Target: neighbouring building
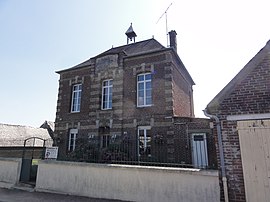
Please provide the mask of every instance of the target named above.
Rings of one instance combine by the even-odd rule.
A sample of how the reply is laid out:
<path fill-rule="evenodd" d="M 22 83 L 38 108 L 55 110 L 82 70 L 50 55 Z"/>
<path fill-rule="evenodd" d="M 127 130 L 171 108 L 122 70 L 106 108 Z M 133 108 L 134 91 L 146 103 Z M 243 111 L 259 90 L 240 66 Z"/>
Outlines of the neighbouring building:
<path fill-rule="evenodd" d="M 5 124 L 0 124 L 0 157 L 14 157 L 21 158 L 24 152 L 28 156 L 33 154 L 33 158 L 42 158 L 42 153 L 44 149 L 43 146 L 52 146 L 53 142 L 52 132 L 54 129 L 53 122 L 45 121 L 39 129 L 34 127 L 17 125 Z"/>
<path fill-rule="evenodd" d="M 169 34 L 170 40 L 170 47 L 165 47 L 153 38 L 135 43 L 136 34 L 131 25 L 126 33 L 128 44 L 110 49 L 76 66 L 56 72 L 60 75 L 55 128 L 56 141 L 59 148 L 59 159 L 67 159 L 76 149 L 82 153 L 77 158 L 90 159 L 94 154 L 93 147 L 108 151 L 115 143 L 124 143 L 123 150 L 128 147 L 125 157 L 121 154 L 113 155 L 106 153 L 107 158 L 119 158 L 131 161 L 138 160 L 192 164 L 198 166 L 207 166 L 215 164 L 213 158 L 207 154 L 207 145 L 210 152 L 215 146 L 207 144 L 207 140 L 212 134 L 208 119 L 198 119 L 194 118 L 193 95 L 193 88 L 194 82 L 177 53 L 176 32 L 172 30 Z M 196 144 L 204 149 L 194 152 Z M 82 145 L 88 144 L 87 149 Z M 203 157 L 199 152 L 204 152 Z M 129 43 L 132 39 L 134 43 Z"/>
<path fill-rule="evenodd" d="M 219 168 L 224 162 L 224 177 L 227 178 L 228 197 L 229 201 L 241 202 L 242 201 L 270 201 L 270 183 L 269 179 L 270 173 L 270 86 L 270 40 L 243 68 L 216 96 L 207 106 L 206 110 L 208 116 L 216 119 L 215 123 L 220 127 L 220 135 L 217 129 L 214 136 L 221 136 L 223 156 L 219 158 Z"/>

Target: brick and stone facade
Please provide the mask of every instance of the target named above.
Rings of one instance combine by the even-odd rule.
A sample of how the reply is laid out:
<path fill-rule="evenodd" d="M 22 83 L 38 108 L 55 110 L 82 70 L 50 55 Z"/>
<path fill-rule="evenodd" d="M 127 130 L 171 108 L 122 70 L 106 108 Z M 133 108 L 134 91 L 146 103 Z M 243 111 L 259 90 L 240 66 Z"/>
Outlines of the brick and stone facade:
<path fill-rule="evenodd" d="M 239 135 L 237 129 L 237 121 L 228 120 L 228 116 L 236 116 L 265 114 L 270 113 L 270 53 L 269 55 L 270 47 L 269 41 L 266 46 L 259 52 L 253 58 L 236 76 L 207 106 L 207 112 L 218 117 L 221 123 L 222 136 L 225 164 L 226 175 L 228 182 L 229 201 L 236 201 L 234 202 L 246 201 L 245 194 L 243 171 L 241 156 L 241 150 L 239 142 Z"/>
<path fill-rule="evenodd" d="M 148 40 L 113 48 L 74 67 L 57 72 L 60 75 L 56 117 L 55 124 L 55 134 L 59 148 L 59 158 L 64 158 L 68 155 L 69 133 L 70 129 L 78 129 L 78 138 L 86 137 L 96 139 L 101 142 L 100 137 L 107 138 L 115 137 L 125 135 L 136 140 L 138 133 L 138 128 L 143 127 L 149 127 L 152 138 L 157 137 L 164 137 L 167 146 L 163 148 L 163 156 L 169 161 L 175 161 L 175 137 L 176 133 L 174 127 L 175 117 L 187 117 L 194 120 L 193 97 L 193 92 L 192 87 L 194 83 L 192 79 L 175 50 L 175 48 L 166 48 L 154 39 Z M 138 107 L 137 98 L 137 78 L 139 74 L 150 73 L 152 78 L 151 82 L 152 88 L 151 92 L 152 96 L 152 106 Z M 112 101 L 112 109 L 102 110 L 102 83 L 106 80 L 113 80 Z M 71 112 L 72 87 L 76 84 L 81 84 L 82 86 L 80 111 L 75 113 Z M 209 129 L 209 120 L 205 126 Z"/>

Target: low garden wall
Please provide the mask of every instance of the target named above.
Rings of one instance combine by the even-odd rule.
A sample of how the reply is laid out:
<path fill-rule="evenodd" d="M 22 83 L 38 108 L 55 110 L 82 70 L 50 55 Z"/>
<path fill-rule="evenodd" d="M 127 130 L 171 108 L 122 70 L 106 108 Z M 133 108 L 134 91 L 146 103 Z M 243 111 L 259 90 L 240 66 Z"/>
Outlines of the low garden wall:
<path fill-rule="evenodd" d="M 39 162 L 36 186 L 36 191 L 42 191 L 63 193 L 67 194 L 85 196 L 98 198 L 117 199 L 129 201 L 170 202 L 168 201 L 211 202 L 215 202 L 220 200 L 220 196 L 218 171 L 180 168 L 152 167 L 122 165 L 94 164 L 84 163 L 55 161 L 45 160 Z"/>
<path fill-rule="evenodd" d="M 1 158 L 0 156 L 0 187 L 9 188 L 10 188 L 15 185 L 19 182 L 21 168 L 22 160 L 21 158 Z"/>

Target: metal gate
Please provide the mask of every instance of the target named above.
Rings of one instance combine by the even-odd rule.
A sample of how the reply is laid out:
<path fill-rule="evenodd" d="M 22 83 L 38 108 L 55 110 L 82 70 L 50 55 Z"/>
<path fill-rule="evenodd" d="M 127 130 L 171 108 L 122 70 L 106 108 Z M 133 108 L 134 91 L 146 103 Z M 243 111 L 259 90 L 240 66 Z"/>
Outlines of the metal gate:
<path fill-rule="evenodd" d="M 239 136 L 244 177 L 246 200 L 251 202 L 255 201 L 259 201 L 263 202 L 266 201 L 270 201 L 270 120 L 253 120 L 251 121 L 238 121 L 237 124 Z"/>
<path fill-rule="evenodd" d="M 22 156 L 22 164 L 20 177 L 20 181 L 26 183 L 35 183 L 36 179 L 37 173 L 38 160 L 44 158 L 44 155 L 46 143 L 47 140 L 37 137 L 31 137 L 24 140 L 24 144 Z"/>

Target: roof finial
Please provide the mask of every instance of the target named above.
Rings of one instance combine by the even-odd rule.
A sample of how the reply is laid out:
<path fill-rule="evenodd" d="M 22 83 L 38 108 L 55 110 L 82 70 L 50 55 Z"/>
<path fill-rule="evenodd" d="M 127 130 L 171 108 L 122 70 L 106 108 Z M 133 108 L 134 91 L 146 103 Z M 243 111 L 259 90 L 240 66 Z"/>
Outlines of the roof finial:
<path fill-rule="evenodd" d="M 127 35 L 127 45 L 129 43 L 129 39 L 131 42 L 133 39 L 135 44 L 135 37 L 137 36 L 133 29 L 132 24 L 132 22 L 130 26 L 128 29 L 125 34 Z"/>

